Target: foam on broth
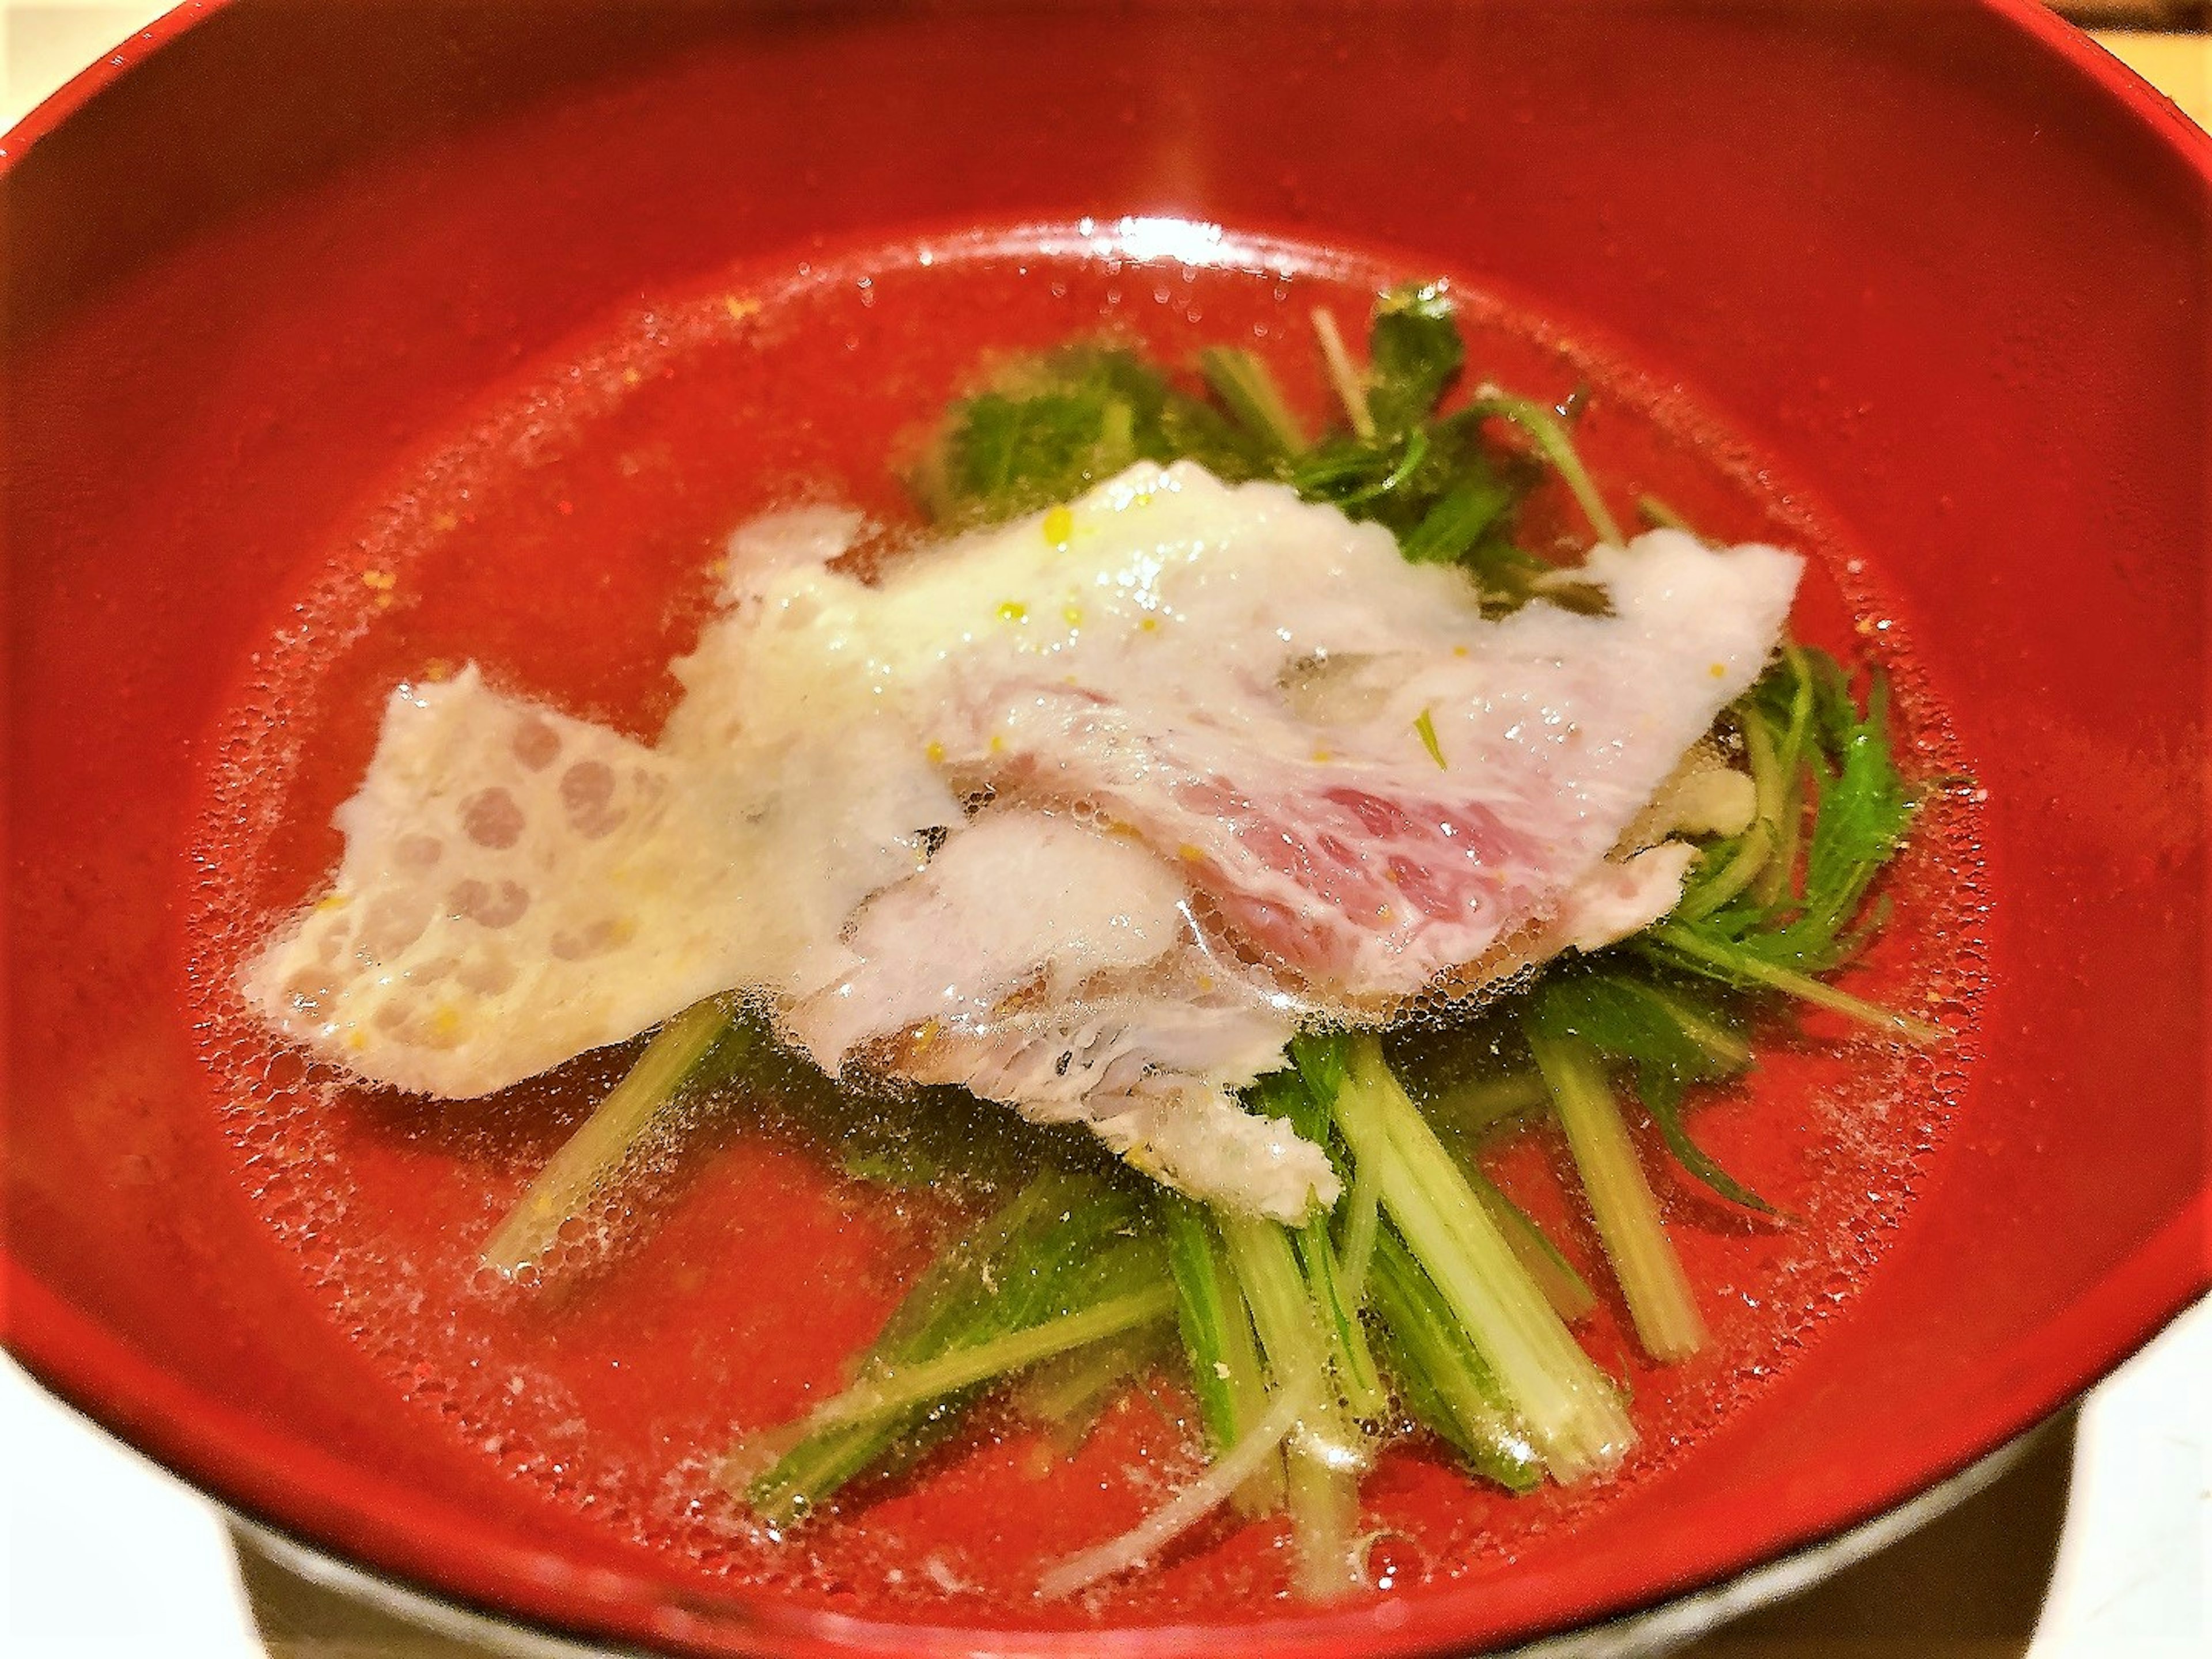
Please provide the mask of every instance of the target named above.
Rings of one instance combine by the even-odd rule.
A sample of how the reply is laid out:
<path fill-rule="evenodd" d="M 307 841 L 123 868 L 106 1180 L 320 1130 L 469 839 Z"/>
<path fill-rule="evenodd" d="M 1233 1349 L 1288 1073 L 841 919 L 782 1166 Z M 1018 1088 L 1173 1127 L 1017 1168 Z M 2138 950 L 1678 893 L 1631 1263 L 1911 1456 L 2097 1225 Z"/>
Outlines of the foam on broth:
<path fill-rule="evenodd" d="M 475 1267 L 476 1250 L 526 1182 L 626 1066 L 633 1049 L 594 1054 L 489 1100 L 445 1104 L 351 1086 L 276 1048 L 246 1018 L 233 987 L 240 961 L 336 862 L 331 811 L 360 779 L 392 684 L 477 661 L 498 685 L 650 737 L 676 695 L 665 665 L 693 644 L 728 531 L 761 510 L 804 499 L 850 501 L 893 527 L 915 522 L 889 465 L 973 376 L 981 349 L 1025 350 L 1109 330 L 1174 361 L 1220 341 L 1260 351 L 1310 417 L 1324 411 L 1308 312 L 1323 303 L 1353 332 L 1377 286 L 1430 271 L 1272 244 L 1191 239 L 1170 258 L 1091 227 L 903 245 L 727 280 L 626 318 L 473 412 L 279 601 L 218 732 L 197 853 L 212 875 L 194 919 L 194 981 L 240 1183 L 341 1327 L 434 1432 L 714 1585 L 761 1584 L 860 1611 L 902 1604 L 945 1620 L 1203 1616 L 1225 1596 L 1285 1596 L 1285 1527 L 1214 1522 L 1143 1577 L 1100 1588 L 1073 1611 L 1033 1601 L 1039 1566 L 1131 1523 L 1198 1465 L 1175 1359 L 1064 1462 L 995 1407 L 899 1477 L 864 1481 L 787 1540 L 769 1538 L 710 1479 L 732 1433 L 781 1424 L 834 1389 L 903 1288 L 969 1214 L 960 1186 L 902 1191 L 848 1177 L 773 1097 L 703 1102 L 653 1145 L 644 1174 L 571 1226 L 534 1287 L 502 1287 Z M 1721 1162 L 1797 1218 L 1785 1231 L 1728 1210 L 1655 1156 L 1646 1160 L 1715 1338 L 1707 1353 L 1668 1370 L 1642 1361 L 1611 1297 L 1583 1333 L 1601 1363 L 1632 1384 L 1640 1446 L 1612 1480 L 1516 1499 L 1476 1485 L 1421 1442 L 1393 1450 L 1363 1489 L 1377 1595 L 1488 1569 L 1659 1472 L 1759 1393 L 1850 1300 L 1906 1213 L 1968 1062 L 1982 971 L 1974 800 L 1964 784 L 1936 793 L 1889 887 L 1898 917 L 1854 988 L 1938 1018 L 1966 1035 L 1940 1053 L 1907 1052 L 1808 1018 L 1817 1043 L 1769 1045 L 1753 1077 L 1698 1109 L 1692 1128 Z M 1583 454 L 1618 502 L 1649 491 L 1715 538 L 1778 541 L 1812 555 L 1798 633 L 1892 672 L 1908 771 L 1923 778 L 1961 772 L 1948 725 L 1912 665 L 1875 568 L 1691 404 L 1543 323 L 1459 285 L 1470 374 L 1552 399 L 1588 385 Z M 1540 1130 L 1500 1146 L 1492 1171 L 1606 1291 L 1589 1219 L 1559 1187 L 1563 1149 Z M 1538 540 L 1586 541 L 1570 502 L 1546 493 L 1532 516 Z M 909 1107 L 893 1101 L 865 1115 L 892 1136 Z"/>

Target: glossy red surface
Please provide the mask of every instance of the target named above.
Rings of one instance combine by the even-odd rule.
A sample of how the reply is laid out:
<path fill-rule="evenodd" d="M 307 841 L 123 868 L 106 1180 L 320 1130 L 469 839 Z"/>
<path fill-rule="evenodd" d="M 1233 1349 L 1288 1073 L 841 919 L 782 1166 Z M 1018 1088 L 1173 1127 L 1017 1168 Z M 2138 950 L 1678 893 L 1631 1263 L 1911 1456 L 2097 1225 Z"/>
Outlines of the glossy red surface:
<path fill-rule="evenodd" d="M 1718 1577 L 1878 1510 L 2026 1425 L 2126 1352 L 2205 1282 L 2203 724 L 2212 208 L 2204 141 L 2025 7 L 1814 5 L 1694 15 L 1593 5 L 1407 8 L 854 9 L 719 15 L 692 9 L 299 8 L 236 4 L 173 36 L 60 119 L 44 113 L 11 137 L 4 184 L 9 659 L 7 1335 L 26 1362 L 100 1418 L 250 1513 L 448 1595 L 562 1626 L 701 1649 L 963 1650 L 975 1639 L 882 1597 L 728 1593 L 437 1431 L 343 1329 L 246 1196 L 182 985 L 204 908 L 202 802 L 240 696 L 293 600 L 378 555 L 360 536 L 441 451 L 649 315 L 673 316 L 726 271 L 797 267 L 928 229 L 1161 213 L 1448 269 L 1663 389 L 1678 383 L 1748 446 L 1759 493 L 1875 562 L 1879 594 L 1989 798 L 1980 827 L 1986 975 L 1970 1079 L 1882 1262 L 1842 1315 L 1697 1451 L 1518 1552 L 1520 1567 L 1316 1614 L 1262 1600 L 1132 1610 L 1141 1651 L 1401 1652 L 1508 1638 L 1615 1613 Z M 604 556 L 677 561 L 722 522 L 663 510 L 654 546 Z M 639 648 L 606 660 L 658 662 L 663 614 L 612 604 Z M 638 687 L 571 668 L 573 695 L 617 707 Z"/>

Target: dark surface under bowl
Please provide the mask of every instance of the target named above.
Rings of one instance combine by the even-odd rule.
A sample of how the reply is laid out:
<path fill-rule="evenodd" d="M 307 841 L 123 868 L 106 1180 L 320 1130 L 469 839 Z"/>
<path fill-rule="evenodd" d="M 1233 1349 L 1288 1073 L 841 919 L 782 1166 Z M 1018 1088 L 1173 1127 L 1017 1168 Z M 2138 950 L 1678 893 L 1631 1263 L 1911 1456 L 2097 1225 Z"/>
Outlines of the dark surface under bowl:
<path fill-rule="evenodd" d="M 5 1310 L 9 1346 L 52 1386 L 210 1492 L 289 1534 L 454 1599 L 578 1632 L 716 1651 L 860 1648 L 1406 1653 L 1510 1639 L 1613 1614 L 1712 1583 L 1889 1507 L 2021 1431 L 2125 1355 L 2205 1283 L 2203 777 L 2212 203 L 2204 140 L 2027 6 L 1988 5 L 617 8 L 240 4 L 178 19 L 12 135 L 5 178 L 9 879 Z M 268 1244 L 221 1153 L 178 984 L 187 828 L 219 700 L 289 574 L 385 484 L 421 434 L 605 314 L 744 259 L 914 226 L 1073 220 L 1161 214 L 1435 258 L 1689 386 L 1861 544 L 1881 549 L 1900 620 L 1989 796 L 1987 974 L 1971 1087 L 1881 1273 L 1820 1341 L 1696 1455 L 1498 1577 L 1331 1614 L 1238 1606 L 1207 1626 L 1000 1638 L 827 1614 L 797 1600 L 719 1598 L 418 1429 Z"/>

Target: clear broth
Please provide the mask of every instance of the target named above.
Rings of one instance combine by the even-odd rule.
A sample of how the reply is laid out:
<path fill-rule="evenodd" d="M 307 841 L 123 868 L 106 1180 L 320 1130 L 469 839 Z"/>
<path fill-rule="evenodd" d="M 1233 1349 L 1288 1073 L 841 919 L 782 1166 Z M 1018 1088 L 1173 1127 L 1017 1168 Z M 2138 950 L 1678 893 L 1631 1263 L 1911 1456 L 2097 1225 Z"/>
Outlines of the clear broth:
<path fill-rule="evenodd" d="M 217 741 L 195 854 L 213 875 L 192 921 L 199 1011 L 241 1187 L 362 1355 L 437 1433 L 710 1584 L 974 1621 L 1205 1615 L 1224 1598 L 1286 1597 L 1285 1528 L 1214 1520 L 1146 1574 L 1099 1589 L 1074 1613 L 1036 1606 L 1040 1566 L 1131 1523 L 1199 1467 L 1188 1399 L 1171 1363 L 1120 1400 L 1070 1458 L 993 1407 L 904 1474 L 861 1482 L 788 1539 L 769 1538 L 711 1479 L 733 1435 L 775 1426 L 831 1390 L 912 1278 L 971 1213 L 972 1192 L 891 1189 L 842 1175 L 818 1138 L 768 1099 L 722 1100 L 696 1109 L 527 1291 L 497 1285 L 476 1268 L 476 1250 L 525 1183 L 624 1067 L 631 1050 L 597 1053 L 489 1100 L 445 1104 L 352 1085 L 274 1046 L 245 1016 L 234 988 L 240 962 L 337 862 L 331 811 L 356 787 L 392 685 L 476 660 L 500 686 L 650 738 L 676 696 L 665 664 L 694 641 L 727 532 L 758 511 L 800 499 L 851 501 L 893 528 L 919 526 L 894 466 L 989 353 L 1109 333 L 1181 362 L 1204 343 L 1240 343 L 1264 356 L 1310 418 L 1327 412 L 1308 313 L 1322 304 L 1354 335 L 1377 288 L 1426 270 L 1173 227 L 1085 226 L 872 248 L 726 280 L 615 323 L 487 398 L 273 603 L 266 646 L 242 669 Z M 1804 1041 L 1778 1036 L 1749 1081 L 1702 1103 L 1692 1131 L 1723 1164 L 1795 1217 L 1784 1229 L 1729 1210 L 1653 1153 L 1647 1162 L 1715 1337 L 1705 1354 L 1670 1370 L 1644 1361 L 1611 1295 L 1581 1334 L 1598 1359 L 1632 1388 L 1640 1446 L 1608 1481 L 1515 1499 L 1472 1480 L 1424 1441 L 1394 1447 L 1362 1492 L 1376 1596 L 1481 1570 L 1660 1474 L 1761 1393 L 1849 1303 L 1897 1230 L 1949 1119 L 1972 1041 L 1911 1053 L 1810 1017 Z M 1924 779 L 1960 772 L 1947 722 L 1915 675 L 1882 597 L 1877 567 L 1699 410 L 1592 343 L 1459 285 L 1470 373 L 1553 401 L 1586 386 L 1583 453 L 1619 511 L 1652 493 L 1712 537 L 1776 541 L 1813 556 L 1797 632 L 1895 677 L 1908 771 Z M 1957 789 L 1936 791 L 1890 886 L 1897 918 L 1853 988 L 1968 1031 L 1979 988 L 1975 802 Z M 1498 1144 L 1489 1166 L 1602 1291 L 1608 1284 L 1587 1217 L 1563 1188 L 1564 1150 L 1540 1128 Z M 1538 541 L 1586 541 L 1571 502 L 1547 491 L 1526 520 Z"/>

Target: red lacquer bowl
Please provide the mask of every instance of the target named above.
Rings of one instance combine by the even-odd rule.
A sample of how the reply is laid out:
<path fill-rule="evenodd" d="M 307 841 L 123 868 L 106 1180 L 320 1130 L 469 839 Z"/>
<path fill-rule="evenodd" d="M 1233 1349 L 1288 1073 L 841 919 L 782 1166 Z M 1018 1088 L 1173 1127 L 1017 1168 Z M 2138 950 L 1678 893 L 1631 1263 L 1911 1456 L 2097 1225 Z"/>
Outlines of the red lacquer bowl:
<path fill-rule="evenodd" d="M 184 9 L 74 85 L 6 140 L 9 992 L 5 1319 L 9 1347 L 58 1393 L 270 1530 L 447 1603 L 583 1637 L 702 1652 L 1412 1653 L 1506 1644 L 1683 1598 L 1869 1522 L 1972 1464 L 2115 1365 L 2206 1284 L 2203 812 L 2212 147 L 2159 98 L 2026 0 L 1692 9 L 1620 4 L 317 8 L 240 3 Z M 1843 1311 L 1698 1448 L 1491 1566 L 1320 1613 L 1260 1595 L 1167 1613 L 1130 1601 L 1109 1636 L 1063 1609 L 960 1629 L 867 1585 L 744 1591 L 678 1565 L 447 1431 L 350 1340 L 247 1194 L 185 988 L 216 739 L 282 599 L 475 411 L 554 378 L 575 344 L 735 270 L 967 227 L 1134 218 L 1427 264 L 1535 312 L 1692 399 L 1753 457 L 1755 483 L 1879 560 L 1886 603 L 1978 786 L 1979 999 L 1965 1079 L 1882 1259 Z"/>

